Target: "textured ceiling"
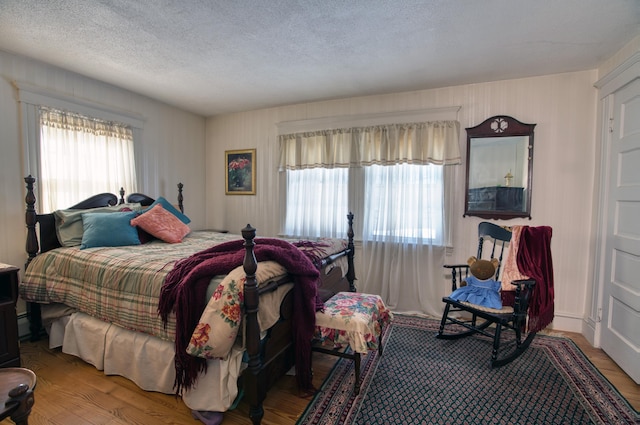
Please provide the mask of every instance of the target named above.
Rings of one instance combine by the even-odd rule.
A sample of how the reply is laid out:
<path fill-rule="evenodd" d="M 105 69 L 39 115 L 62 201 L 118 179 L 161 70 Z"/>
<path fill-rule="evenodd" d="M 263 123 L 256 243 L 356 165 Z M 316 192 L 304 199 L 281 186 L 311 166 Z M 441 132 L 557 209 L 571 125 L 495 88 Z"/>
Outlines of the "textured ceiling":
<path fill-rule="evenodd" d="M 595 68 L 640 33 L 640 0 L 387 0 L 139 0 L 0 0 L 0 50 L 24 55 L 131 90 L 205 116 L 303 102 L 440 87 L 590 69 Z"/>

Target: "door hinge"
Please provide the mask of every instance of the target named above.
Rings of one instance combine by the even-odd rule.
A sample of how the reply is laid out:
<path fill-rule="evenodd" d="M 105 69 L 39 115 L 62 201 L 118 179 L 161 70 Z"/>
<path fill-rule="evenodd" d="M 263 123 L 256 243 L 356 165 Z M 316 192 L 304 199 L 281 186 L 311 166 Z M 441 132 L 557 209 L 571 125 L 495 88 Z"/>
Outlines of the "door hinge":
<path fill-rule="evenodd" d="M 610 118 L 609 119 L 609 132 L 612 133 L 613 133 L 614 129 L 614 118 L 612 117 Z"/>
<path fill-rule="evenodd" d="M 600 323 L 602 320 L 602 308 L 598 308 L 597 310 L 596 319 L 596 323 Z"/>

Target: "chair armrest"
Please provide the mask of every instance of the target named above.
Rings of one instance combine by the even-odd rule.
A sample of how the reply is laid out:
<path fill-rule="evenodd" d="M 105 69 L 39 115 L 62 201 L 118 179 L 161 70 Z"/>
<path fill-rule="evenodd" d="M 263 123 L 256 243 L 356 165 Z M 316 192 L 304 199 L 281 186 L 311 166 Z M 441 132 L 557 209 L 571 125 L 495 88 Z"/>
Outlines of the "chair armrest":
<path fill-rule="evenodd" d="M 529 299 L 533 288 L 536 283 L 534 279 L 522 279 L 518 280 L 515 280 L 510 283 L 516 286 L 514 304 L 514 314 L 525 316 L 528 308 Z"/>
<path fill-rule="evenodd" d="M 518 280 L 515 280 L 511 281 L 511 284 L 516 286 L 516 287 L 521 289 L 521 286 L 524 285 L 524 286 L 529 288 L 533 287 L 536 283 L 534 279 L 522 279 Z"/>
<path fill-rule="evenodd" d="M 446 264 L 442 266 L 446 268 L 467 268 L 470 266 L 467 264 L 462 264 L 448 265 Z"/>
<path fill-rule="evenodd" d="M 468 276 L 469 270 L 469 264 L 464 264 L 446 265 L 446 263 L 443 267 L 451 270 L 452 280 L 452 291 L 456 290 L 458 286 L 458 278 L 462 283 L 462 280 Z M 464 272 L 464 277 L 462 276 Z"/>

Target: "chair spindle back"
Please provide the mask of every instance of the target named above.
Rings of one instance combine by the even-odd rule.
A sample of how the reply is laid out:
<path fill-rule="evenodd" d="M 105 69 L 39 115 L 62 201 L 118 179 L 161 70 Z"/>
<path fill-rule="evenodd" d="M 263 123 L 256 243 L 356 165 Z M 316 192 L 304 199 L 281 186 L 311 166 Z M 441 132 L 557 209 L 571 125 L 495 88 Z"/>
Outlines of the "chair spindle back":
<path fill-rule="evenodd" d="M 491 243 L 491 252 L 487 259 L 496 258 L 499 260 L 499 264 L 496 270 L 495 279 L 499 281 L 503 257 L 505 252 L 506 245 L 511 239 L 512 232 L 505 228 L 489 222 L 480 222 L 478 229 L 478 233 L 479 241 L 477 257 L 478 259 L 483 258 L 482 256 L 485 240 L 489 240 Z"/>

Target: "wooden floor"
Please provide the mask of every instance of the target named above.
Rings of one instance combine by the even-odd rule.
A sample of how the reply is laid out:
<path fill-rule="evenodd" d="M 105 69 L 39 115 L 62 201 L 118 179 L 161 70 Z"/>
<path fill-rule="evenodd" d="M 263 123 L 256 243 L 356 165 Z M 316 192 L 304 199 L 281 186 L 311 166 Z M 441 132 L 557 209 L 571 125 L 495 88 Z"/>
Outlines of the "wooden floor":
<path fill-rule="evenodd" d="M 38 380 L 35 396 L 35 405 L 29 420 L 30 425 L 49 424 L 69 425 L 129 424 L 202 424 L 191 417 L 189 409 L 178 399 L 170 395 L 142 391 L 129 380 L 115 376 L 106 376 L 92 366 L 72 356 L 64 354 L 59 349 L 49 350 L 46 340 L 34 343 L 28 342 L 21 345 L 22 365 L 37 372 Z M 288 376 L 280 380 L 276 389 L 270 392 L 264 404 L 265 415 L 262 423 L 266 425 L 294 424 L 311 399 L 298 397 L 294 377 Z M 581 334 L 563 333 L 574 340 L 591 361 L 626 398 L 636 410 L 640 410 L 640 386 L 636 384 L 602 351 L 591 347 Z M 314 353 L 314 386 L 319 387 L 335 362 L 337 357 Z M 250 424 L 248 417 L 248 405 L 241 402 L 237 410 L 225 412 L 223 425 Z M 13 424 L 9 419 L 5 419 L 0 425 Z"/>

